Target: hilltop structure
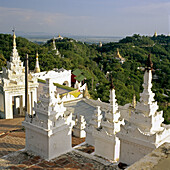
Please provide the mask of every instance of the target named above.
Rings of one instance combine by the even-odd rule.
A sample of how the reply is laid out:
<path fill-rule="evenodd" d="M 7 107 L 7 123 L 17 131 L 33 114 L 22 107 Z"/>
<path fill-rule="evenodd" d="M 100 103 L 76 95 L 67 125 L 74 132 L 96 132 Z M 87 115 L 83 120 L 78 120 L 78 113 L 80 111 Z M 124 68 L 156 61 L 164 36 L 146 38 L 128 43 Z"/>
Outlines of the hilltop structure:
<path fill-rule="evenodd" d="M 120 161 L 129 165 L 132 164 L 149 153 L 156 148 L 157 148 L 161 145 L 166 142 L 168 142 L 168 137 L 170 137 L 170 128 L 169 130 L 165 128 L 162 124 L 163 120 L 163 111 L 158 111 L 157 112 L 158 108 L 157 102 L 154 101 L 154 96 L 155 94 L 151 91 L 152 85 L 152 70 L 153 64 L 151 60 L 151 56 L 149 54 L 145 70 L 143 87 L 144 89 L 142 93 L 140 95 L 140 102 L 137 102 L 136 106 L 132 109 L 131 107 L 127 108 L 126 115 L 130 115 L 128 119 L 124 118 L 127 120 L 125 126 L 121 126 L 121 128 L 120 132 L 118 132 L 116 136 L 120 139 L 120 147 L 121 145 L 120 154 Z"/>
<path fill-rule="evenodd" d="M 57 52 L 54 54 L 60 57 L 61 57 L 61 55 L 57 48 L 56 49 L 55 38 L 53 38 L 53 43 L 52 41 L 53 45 L 53 46 L 52 50 Z"/>
<path fill-rule="evenodd" d="M 116 51 L 115 59 L 119 60 L 119 61 L 122 65 L 125 61 L 125 58 L 122 57 L 119 52 L 119 49 L 117 47 L 117 53 Z"/>
<path fill-rule="evenodd" d="M 102 42 L 100 40 L 99 44 L 99 47 L 102 47 Z"/>
<path fill-rule="evenodd" d="M 63 40 L 63 37 L 59 34 L 57 38 L 55 39 Z"/>
<path fill-rule="evenodd" d="M 55 38 L 53 38 L 53 46 L 52 50 L 56 50 Z"/>
<path fill-rule="evenodd" d="M 157 32 L 155 32 L 154 35 L 154 37 L 157 37 Z"/>
<path fill-rule="evenodd" d="M 2 118 L 9 119 L 13 119 L 13 118 L 15 114 L 24 115 L 25 99 L 25 66 L 24 68 L 23 63 L 20 59 L 16 46 L 16 36 L 14 30 L 13 33 L 13 49 L 12 53 L 10 57 L 10 61 L 8 62 L 7 63 L 7 68 L 5 67 L 2 68 L 2 76 L 0 80 L 0 115 Z M 37 90 L 38 84 L 36 78 L 32 77 L 31 73 L 28 76 L 29 83 L 28 81 L 28 100 L 29 98 L 28 107 L 28 112 L 29 114 L 33 114 L 33 112 L 32 108 L 34 105 L 34 101 L 37 101 Z"/>

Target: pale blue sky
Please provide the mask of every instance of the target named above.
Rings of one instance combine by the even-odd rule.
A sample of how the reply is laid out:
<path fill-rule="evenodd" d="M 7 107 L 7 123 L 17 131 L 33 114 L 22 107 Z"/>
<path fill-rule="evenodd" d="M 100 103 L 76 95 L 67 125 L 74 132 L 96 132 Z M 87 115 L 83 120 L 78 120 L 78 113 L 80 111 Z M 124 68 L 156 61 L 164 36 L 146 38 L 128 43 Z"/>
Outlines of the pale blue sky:
<path fill-rule="evenodd" d="M 41 32 L 61 34 L 84 35 L 114 36 L 122 36 L 131 35 L 135 33 L 143 34 L 148 35 L 152 35 L 156 31 L 160 34 L 166 34 L 170 33 L 170 0 L 0 0 L 0 32 L 10 32 L 13 26 L 15 27 L 17 31 L 32 32 Z"/>

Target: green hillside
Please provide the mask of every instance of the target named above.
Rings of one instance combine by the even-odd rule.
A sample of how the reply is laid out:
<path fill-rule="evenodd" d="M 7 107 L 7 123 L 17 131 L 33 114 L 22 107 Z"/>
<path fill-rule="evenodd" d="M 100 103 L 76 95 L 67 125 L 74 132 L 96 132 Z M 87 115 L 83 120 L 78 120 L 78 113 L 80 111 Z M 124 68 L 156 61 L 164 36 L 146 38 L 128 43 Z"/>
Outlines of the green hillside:
<path fill-rule="evenodd" d="M 81 69 L 86 79 L 91 96 L 95 99 L 99 98 L 103 101 L 108 102 L 109 98 L 109 82 L 105 76 L 108 71 L 112 74 L 117 96 L 118 104 L 123 105 L 132 101 L 133 94 L 136 94 L 138 101 L 139 99 L 139 95 L 142 91 L 143 76 L 144 72 L 139 68 L 144 67 L 148 55 L 150 52 L 154 66 L 153 77 L 153 86 L 152 91 L 156 94 L 155 99 L 158 103 L 161 110 L 164 110 L 165 123 L 170 123 L 170 108 L 168 105 L 170 102 L 169 92 L 170 94 L 170 70 L 169 66 L 170 60 L 170 37 L 162 35 L 155 37 L 151 37 L 136 35 L 125 38 L 116 43 L 110 43 L 104 44 L 101 48 L 94 44 L 91 45 L 66 38 L 62 40 L 56 40 L 56 46 L 62 55 L 57 57 L 52 49 L 52 40 L 49 40 L 45 45 L 39 45 L 31 42 L 19 36 L 16 40 L 17 42 L 17 48 L 22 60 L 24 60 L 25 54 L 29 53 L 29 65 L 31 70 L 33 70 L 35 65 L 35 54 L 38 50 L 40 67 L 42 71 L 57 68 L 64 68 L 73 70 L 77 68 Z M 12 35 L 0 34 L 0 71 L 2 66 L 5 66 L 7 60 L 9 61 L 10 54 L 12 50 Z M 120 54 L 126 61 L 122 64 L 114 57 L 118 47 Z"/>

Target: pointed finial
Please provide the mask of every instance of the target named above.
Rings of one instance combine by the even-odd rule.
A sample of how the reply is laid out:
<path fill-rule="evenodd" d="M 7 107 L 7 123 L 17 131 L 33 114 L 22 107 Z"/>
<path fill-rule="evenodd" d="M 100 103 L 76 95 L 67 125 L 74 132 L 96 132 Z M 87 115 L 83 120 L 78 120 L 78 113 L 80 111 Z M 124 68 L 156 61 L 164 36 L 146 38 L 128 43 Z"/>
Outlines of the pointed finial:
<path fill-rule="evenodd" d="M 151 53 L 150 55 L 149 53 L 148 58 L 146 62 L 146 66 L 145 70 L 149 70 L 148 71 L 153 69 L 153 64 L 151 60 Z"/>
<path fill-rule="evenodd" d="M 15 28 L 13 26 L 12 32 L 15 32 Z"/>
<path fill-rule="evenodd" d="M 118 47 L 117 50 L 117 55 L 120 56 L 119 49 Z"/>
<path fill-rule="evenodd" d="M 135 108 L 136 108 L 136 95 L 134 94 L 133 96 L 132 107 Z"/>
<path fill-rule="evenodd" d="M 13 48 L 16 48 L 16 40 L 15 29 L 14 27 L 12 31 L 13 33 Z"/>
<path fill-rule="evenodd" d="M 87 85 L 87 83 L 84 91 L 83 89 L 83 97 L 89 99 L 90 98 L 90 94 L 89 94 Z"/>
<path fill-rule="evenodd" d="M 35 73 L 39 73 L 40 72 L 40 68 L 38 58 L 38 50 L 36 53 L 36 65 L 34 71 Z"/>
<path fill-rule="evenodd" d="M 111 85 L 110 83 L 110 88 L 111 90 L 116 88 L 115 87 L 113 84 L 112 73 L 110 76 Z"/>
<path fill-rule="evenodd" d="M 36 58 L 38 58 L 38 50 L 36 53 Z"/>

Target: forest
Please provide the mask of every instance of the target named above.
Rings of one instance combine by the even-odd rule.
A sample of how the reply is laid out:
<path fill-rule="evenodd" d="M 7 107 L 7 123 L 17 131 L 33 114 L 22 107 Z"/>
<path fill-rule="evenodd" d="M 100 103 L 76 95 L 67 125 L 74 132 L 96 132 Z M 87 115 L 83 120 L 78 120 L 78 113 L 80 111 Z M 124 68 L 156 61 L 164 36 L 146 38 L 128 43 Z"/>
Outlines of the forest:
<path fill-rule="evenodd" d="M 35 55 L 38 50 L 39 56 L 39 62 L 41 71 L 47 71 L 56 68 L 62 68 L 74 70 L 78 68 L 81 70 L 86 78 L 87 85 L 92 98 L 95 99 L 99 98 L 105 102 L 109 102 L 109 86 L 108 73 L 112 75 L 117 97 L 118 104 L 121 105 L 132 102 L 133 95 L 135 94 L 138 101 L 141 93 L 143 89 L 142 85 L 145 65 L 148 55 L 151 54 L 153 65 L 153 79 L 152 81 L 153 85 L 152 90 L 155 94 L 155 99 L 158 103 L 159 109 L 164 111 L 164 123 L 169 124 L 170 122 L 170 66 L 169 68 L 170 60 L 170 36 L 161 35 L 151 37 L 134 34 L 133 36 L 129 36 L 120 40 L 119 42 L 112 42 L 105 44 L 101 47 L 96 44 L 88 44 L 68 38 L 64 38 L 63 40 L 55 40 L 56 46 L 61 55 L 56 55 L 56 52 L 52 48 L 52 39 L 43 44 L 39 45 L 21 37 L 17 37 L 17 48 L 22 61 L 24 61 L 25 55 L 29 54 L 29 69 L 34 71 L 35 63 Z M 0 34 L 0 70 L 6 66 L 6 61 L 9 61 L 12 50 L 12 36 L 8 34 Z M 118 48 L 121 56 L 125 59 L 125 63 L 120 63 L 115 57 Z"/>

